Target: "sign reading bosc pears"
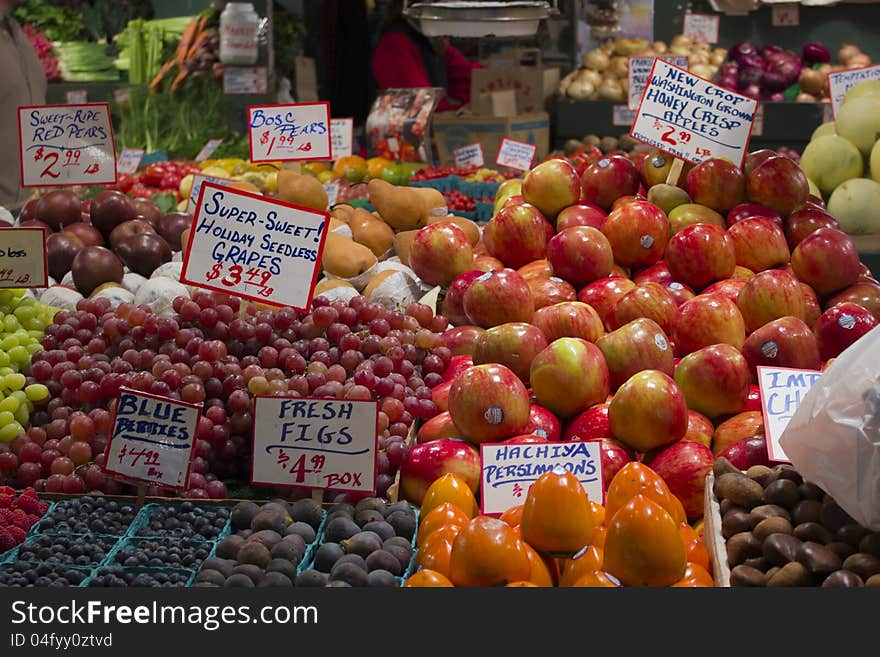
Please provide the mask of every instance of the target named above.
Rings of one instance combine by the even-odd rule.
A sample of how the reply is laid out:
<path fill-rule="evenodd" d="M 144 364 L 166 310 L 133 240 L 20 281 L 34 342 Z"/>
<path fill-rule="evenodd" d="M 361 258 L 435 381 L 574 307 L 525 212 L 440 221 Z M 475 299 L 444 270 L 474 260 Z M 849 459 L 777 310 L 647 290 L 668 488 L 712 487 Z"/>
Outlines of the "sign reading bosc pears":
<path fill-rule="evenodd" d="M 589 499 L 600 504 L 604 503 L 602 470 L 600 453 L 601 440 L 554 443 L 494 444 L 485 443 L 481 445 L 481 509 L 483 514 L 499 514 L 514 506 L 523 504 L 530 487 L 542 475 L 557 468 L 573 473 L 583 485 Z"/>
<path fill-rule="evenodd" d="M 655 58 L 651 56 L 633 56 L 628 58 L 628 103 L 627 108 L 631 110 L 637 110 L 643 93 L 648 81 Z M 660 59 L 686 69 L 688 65 L 688 57 L 681 55 L 663 55 Z"/>
<path fill-rule="evenodd" d="M 8 228 L 0 227 L 0 288 L 44 288 L 48 286 L 48 275 L 45 238 L 42 228 Z"/>
<path fill-rule="evenodd" d="M 187 488 L 192 454 L 195 443 L 195 433 L 200 414 L 200 406 L 156 395 L 123 388 L 117 401 L 110 438 L 106 447 L 104 471 L 112 476 L 141 483 L 154 484 L 181 490 Z"/>
<path fill-rule="evenodd" d="M 74 185 L 113 184 L 117 180 L 115 148 L 108 103 L 87 104 L 24 106 L 18 108 L 21 177 L 22 187 Z"/>
<path fill-rule="evenodd" d="M 255 399 L 251 482 L 257 484 L 374 493 L 376 488 L 377 435 L 376 430 L 378 407 L 376 401 L 296 398 L 258 395 Z"/>
<path fill-rule="evenodd" d="M 632 137 L 682 159 L 697 163 L 712 157 L 726 158 L 741 167 L 746 153 L 752 125 L 757 107 L 757 101 L 723 88 L 660 59 L 656 58 L 630 133 Z"/>
<path fill-rule="evenodd" d="M 867 80 L 880 80 L 880 64 L 871 66 L 830 73 L 827 76 L 833 116 L 836 116 L 844 96 L 848 90 L 860 82 Z"/>
<path fill-rule="evenodd" d="M 779 440 L 802 400 L 822 375 L 820 371 L 773 367 L 758 367 L 757 371 L 762 403 L 762 411 L 769 459 L 776 461 L 790 462 L 780 445 Z M 770 342 L 761 347 L 776 348 Z"/>
<path fill-rule="evenodd" d="M 291 307 L 303 313 L 310 307 L 317 278 L 329 222 L 329 214 L 204 181 L 201 188 L 180 278 L 183 283 L 264 303 Z"/>
<path fill-rule="evenodd" d="M 255 162 L 306 160 L 333 160 L 333 155 L 330 124 L 330 111 L 328 102 L 314 102 L 293 104 L 248 106 L 248 124 L 250 155 L 250 161 Z"/>

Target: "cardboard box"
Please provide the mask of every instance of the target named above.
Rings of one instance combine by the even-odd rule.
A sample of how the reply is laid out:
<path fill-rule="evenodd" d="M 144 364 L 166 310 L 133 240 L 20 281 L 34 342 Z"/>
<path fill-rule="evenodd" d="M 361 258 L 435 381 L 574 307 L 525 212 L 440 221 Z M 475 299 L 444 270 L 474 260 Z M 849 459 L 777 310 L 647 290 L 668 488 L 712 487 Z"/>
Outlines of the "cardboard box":
<path fill-rule="evenodd" d="M 727 559 L 726 543 L 721 533 L 721 517 L 719 503 L 713 492 L 714 482 L 714 474 L 711 470 L 705 479 L 703 541 L 709 555 L 714 582 L 717 587 L 730 587 L 730 571 Z"/>
<path fill-rule="evenodd" d="M 452 112 L 434 113 L 433 120 L 433 139 L 436 146 L 440 164 L 454 164 L 453 149 L 474 143 L 480 143 L 484 156 L 486 167 L 493 167 L 503 137 L 537 145 L 536 162 L 548 155 L 550 144 L 550 124 L 549 115 L 545 112 L 496 117 Z"/>
<path fill-rule="evenodd" d="M 473 69 L 471 80 L 471 102 L 490 92 L 505 90 L 514 90 L 516 95 L 516 110 L 518 114 L 527 114 L 549 110 L 549 101 L 553 98 L 560 79 L 559 68 L 543 66 L 540 49 L 518 49 L 494 55 L 488 59 L 486 68 Z M 485 106 L 478 103 L 472 108 L 476 114 Z"/>

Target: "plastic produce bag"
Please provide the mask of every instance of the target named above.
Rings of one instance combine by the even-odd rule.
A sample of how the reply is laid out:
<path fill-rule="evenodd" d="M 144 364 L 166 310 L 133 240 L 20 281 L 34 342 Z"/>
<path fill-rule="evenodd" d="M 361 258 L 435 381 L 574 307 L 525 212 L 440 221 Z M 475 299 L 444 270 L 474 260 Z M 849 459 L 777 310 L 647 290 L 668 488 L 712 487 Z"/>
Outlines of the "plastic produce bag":
<path fill-rule="evenodd" d="M 780 444 L 796 469 L 806 479 L 820 486 L 856 521 L 874 531 L 880 531 L 880 327 L 875 327 L 840 355 L 829 367 L 804 398 L 780 438 Z"/>

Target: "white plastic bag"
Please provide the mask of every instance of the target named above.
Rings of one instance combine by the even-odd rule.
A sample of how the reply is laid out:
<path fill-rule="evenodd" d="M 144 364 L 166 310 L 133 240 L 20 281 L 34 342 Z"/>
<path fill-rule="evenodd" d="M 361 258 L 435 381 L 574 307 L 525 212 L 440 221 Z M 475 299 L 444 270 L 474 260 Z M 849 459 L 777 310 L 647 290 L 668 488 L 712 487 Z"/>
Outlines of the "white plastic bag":
<path fill-rule="evenodd" d="M 780 444 L 796 469 L 805 479 L 819 485 L 856 521 L 874 531 L 880 531 L 880 327 L 876 327 L 837 357 L 804 398 L 780 438 Z"/>

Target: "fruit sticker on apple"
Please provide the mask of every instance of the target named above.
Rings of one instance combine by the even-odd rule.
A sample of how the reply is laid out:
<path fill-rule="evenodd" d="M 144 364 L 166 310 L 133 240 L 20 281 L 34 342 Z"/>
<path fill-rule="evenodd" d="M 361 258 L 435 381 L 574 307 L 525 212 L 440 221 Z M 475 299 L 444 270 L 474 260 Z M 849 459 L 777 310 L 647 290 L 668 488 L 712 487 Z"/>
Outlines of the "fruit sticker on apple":
<path fill-rule="evenodd" d="M 307 160 L 331 160 L 335 157 L 332 147 L 330 110 L 328 101 L 279 105 L 248 106 L 248 125 L 250 162 L 256 162 Z"/>
<path fill-rule="evenodd" d="M 179 490 L 187 490 L 197 426 L 201 413 L 201 406 L 143 392 L 122 388 L 116 404 L 110 436 L 106 449 L 104 471 L 109 476 L 141 484 L 152 484 Z"/>
<path fill-rule="evenodd" d="M 42 228 L 12 228 L 0 227 L 0 288 L 48 288 L 48 267 L 46 242 Z"/>
<path fill-rule="evenodd" d="M 757 369 L 769 458 L 774 461 L 790 462 L 783 450 L 779 441 L 786 427 L 805 396 L 822 375 L 819 371 L 786 368 L 758 367 Z M 767 348 L 772 348 L 772 343 L 766 343 Z"/>
<path fill-rule="evenodd" d="M 586 440 L 560 443 L 545 443 L 501 444 L 483 443 L 480 447 L 480 454 L 483 464 L 480 480 L 480 511 L 487 515 L 504 513 L 507 509 L 524 503 L 529 490 L 542 474 L 555 471 L 570 472 L 580 481 L 589 499 L 599 504 L 605 504 L 605 494 L 602 482 L 602 463 L 601 452 L 602 440 Z"/>
<path fill-rule="evenodd" d="M 480 446 L 482 463 L 481 480 L 481 512 L 488 515 L 501 513 L 514 506 L 523 504 L 531 486 L 545 472 L 560 470 L 574 474 L 581 483 L 589 499 L 599 504 L 604 504 L 604 494 L 600 440 L 556 443 L 514 444 L 497 444 L 485 443 Z"/>
<path fill-rule="evenodd" d="M 683 69 L 656 58 L 630 134 L 634 138 L 689 162 L 698 163 L 712 157 L 727 159 L 740 168 L 743 164 L 757 107 L 757 101 L 718 86 Z"/>
<path fill-rule="evenodd" d="M 116 158 L 109 103 L 85 103 L 72 105 L 23 106 L 18 108 L 21 183 L 22 187 L 115 184 L 117 179 Z"/>
<path fill-rule="evenodd" d="M 504 137 L 503 138 L 496 157 L 496 165 L 522 171 L 528 171 L 536 154 L 537 146 Z"/>
<path fill-rule="evenodd" d="M 192 223 L 190 239 L 185 248 L 180 281 L 186 284 L 267 304 L 288 306 L 303 313 L 310 307 L 318 275 L 329 222 L 330 214 L 206 182 L 202 186 Z"/>
<path fill-rule="evenodd" d="M 251 482 L 256 485 L 293 486 L 327 490 L 375 493 L 377 469 L 377 434 L 378 406 L 375 401 L 298 398 L 273 396 L 255 396 L 254 402 L 253 447 Z"/>

